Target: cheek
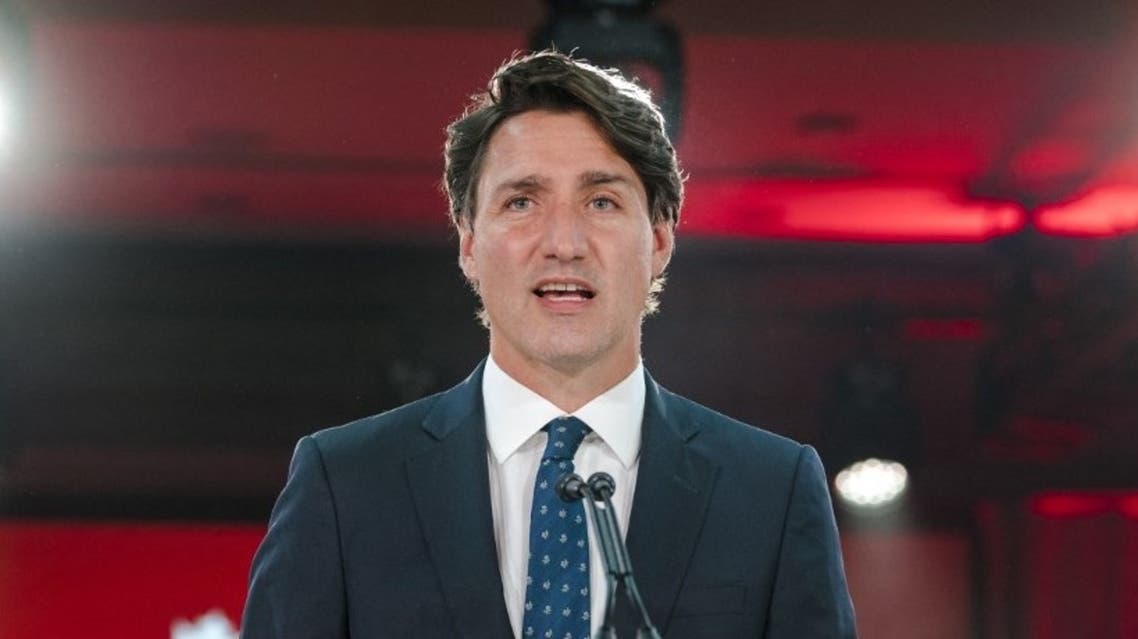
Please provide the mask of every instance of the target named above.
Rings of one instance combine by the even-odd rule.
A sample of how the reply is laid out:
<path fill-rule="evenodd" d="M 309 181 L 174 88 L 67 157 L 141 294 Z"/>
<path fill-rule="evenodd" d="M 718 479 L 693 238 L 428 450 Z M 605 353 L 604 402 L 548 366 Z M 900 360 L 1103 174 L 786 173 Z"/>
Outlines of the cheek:
<path fill-rule="evenodd" d="M 500 245 L 490 241 L 485 241 L 476 246 L 475 250 L 472 254 L 476 263 L 481 271 L 488 273 L 496 268 L 498 264 L 502 262 L 502 249 Z"/>
<path fill-rule="evenodd" d="M 473 253 L 473 259 L 477 266 L 476 270 L 480 281 L 484 286 L 488 283 L 496 288 L 507 285 L 511 280 L 521 278 L 522 268 L 512 259 L 507 247 L 499 243 L 486 243 Z"/>
<path fill-rule="evenodd" d="M 532 235 L 521 230 L 506 230 L 495 228 L 486 232 L 478 246 L 475 254 L 483 270 L 490 268 L 517 271 L 523 267 L 532 250 L 534 243 Z"/>

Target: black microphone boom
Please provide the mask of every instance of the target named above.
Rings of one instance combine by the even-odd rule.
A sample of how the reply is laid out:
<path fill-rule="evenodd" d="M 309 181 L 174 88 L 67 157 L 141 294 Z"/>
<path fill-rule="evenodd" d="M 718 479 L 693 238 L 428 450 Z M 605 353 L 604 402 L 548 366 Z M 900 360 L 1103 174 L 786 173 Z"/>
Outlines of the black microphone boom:
<path fill-rule="evenodd" d="M 600 546 L 603 563 L 606 569 L 606 600 L 605 613 L 599 635 L 600 639 L 616 639 L 617 635 L 611 623 L 615 606 L 617 590 L 617 551 L 612 544 L 612 536 L 609 532 L 607 520 L 600 514 L 597 506 L 598 498 L 587 483 L 579 476 L 574 473 L 567 473 L 559 478 L 555 486 L 556 492 L 563 501 L 572 502 L 586 497 L 585 504 L 589 511 L 596 539 Z"/>
<path fill-rule="evenodd" d="M 593 523 L 595 535 L 600 545 L 606 570 L 606 581 L 608 588 L 604 621 L 599 636 L 603 639 L 617 639 L 616 631 L 611 624 L 619 585 L 623 585 L 630 602 L 641 617 L 641 624 L 636 635 L 638 639 L 660 639 L 659 633 L 650 620 L 648 612 L 636 585 L 627 548 L 624 543 L 611 501 L 616 488 L 615 480 L 607 473 L 597 472 L 592 475 L 587 482 L 572 472 L 560 477 L 556 485 L 556 492 L 562 500 L 570 502 L 585 498 Z"/>
<path fill-rule="evenodd" d="M 598 472 L 589 477 L 588 484 L 595 500 L 604 502 L 603 517 L 608 520 L 607 525 L 608 531 L 612 538 L 611 542 L 616 554 L 614 564 L 617 571 L 616 579 L 625 586 L 625 590 L 630 602 L 641 618 L 641 625 L 637 632 L 637 639 L 660 639 L 659 633 L 652 623 L 635 581 L 628 551 L 621 535 L 619 526 L 611 500 L 616 488 L 615 480 L 607 473 Z"/>

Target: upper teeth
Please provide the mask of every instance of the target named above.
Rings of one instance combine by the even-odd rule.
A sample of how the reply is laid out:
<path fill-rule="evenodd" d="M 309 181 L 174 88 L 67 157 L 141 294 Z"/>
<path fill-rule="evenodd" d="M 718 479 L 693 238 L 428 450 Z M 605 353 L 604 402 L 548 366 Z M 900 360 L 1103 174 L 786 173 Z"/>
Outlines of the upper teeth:
<path fill-rule="evenodd" d="M 555 283 L 551 284 L 542 285 L 541 290 L 544 292 L 556 291 L 561 292 L 567 292 L 584 291 L 585 289 L 575 284 L 563 283 Z"/>

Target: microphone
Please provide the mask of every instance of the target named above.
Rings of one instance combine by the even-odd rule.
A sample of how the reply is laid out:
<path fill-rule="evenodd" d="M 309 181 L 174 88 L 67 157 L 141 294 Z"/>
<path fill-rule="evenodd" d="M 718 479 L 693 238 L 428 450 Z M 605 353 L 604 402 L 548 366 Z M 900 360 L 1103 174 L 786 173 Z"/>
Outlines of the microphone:
<path fill-rule="evenodd" d="M 586 492 L 589 488 L 588 484 L 578 475 L 574 473 L 566 473 L 560 477 L 555 485 L 555 489 L 556 493 L 563 501 L 570 502 L 578 501 L 586 496 Z"/>
<path fill-rule="evenodd" d="M 569 502 L 584 499 L 590 512 L 596 538 L 601 546 L 602 556 L 606 569 L 606 580 L 608 588 L 604 621 L 600 631 L 601 639 L 616 639 L 616 632 L 611 623 L 616 600 L 618 584 L 623 584 L 630 603 L 641 616 L 641 624 L 636 635 L 637 639 L 660 639 L 659 633 L 650 620 L 648 612 L 636 585 L 627 548 L 623 540 L 611 500 L 616 488 L 615 480 L 608 473 L 598 472 L 590 476 L 587 482 L 574 473 L 568 473 L 560 477 L 555 486 L 556 492 L 563 501 Z"/>
<path fill-rule="evenodd" d="M 615 492 L 615 481 L 609 474 L 602 472 L 597 472 L 590 476 L 588 483 L 593 492 L 599 495 L 606 500 L 610 498 Z"/>

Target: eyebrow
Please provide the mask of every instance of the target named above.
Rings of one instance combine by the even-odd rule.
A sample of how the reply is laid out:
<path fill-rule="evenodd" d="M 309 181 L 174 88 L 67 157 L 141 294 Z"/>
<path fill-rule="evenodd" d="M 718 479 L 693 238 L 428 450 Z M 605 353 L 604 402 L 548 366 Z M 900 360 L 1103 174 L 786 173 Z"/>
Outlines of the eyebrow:
<path fill-rule="evenodd" d="M 498 184 L 491 192 L 496 196 L 507 192 L 516 191 L 530 192 L 549 190 L 549 179 L 537 174 L 532 174 Z M 578 184 L 580 188 L 609 184 L 619 184 L 634 189 L 634 183 L 630 178 L 622 174 L 603 171 L 587 171 L 578 178 Z"/>
<path fill-rule="evenodd" d="M 548 190 L 548 180 L 536 174 L 532 174 L 516 179 L 507 181 L 499 184 L 493 189 L 492 194 L 497 195 L 505 192 L 516 191 L 527 191 Z"/>
<path fill-rule="evenodd" d="M 633 187 L 633 182 L 625 175 L 600 171 L 590 171 L 581 175 L 578 181 L 581 186 L 593 186 L 605 184 L 621 184 L 629 187 Z"/>

